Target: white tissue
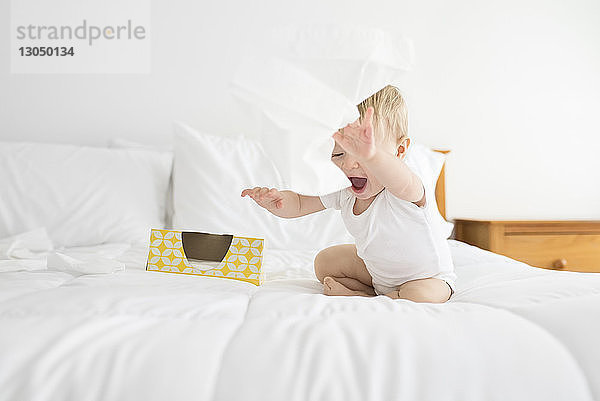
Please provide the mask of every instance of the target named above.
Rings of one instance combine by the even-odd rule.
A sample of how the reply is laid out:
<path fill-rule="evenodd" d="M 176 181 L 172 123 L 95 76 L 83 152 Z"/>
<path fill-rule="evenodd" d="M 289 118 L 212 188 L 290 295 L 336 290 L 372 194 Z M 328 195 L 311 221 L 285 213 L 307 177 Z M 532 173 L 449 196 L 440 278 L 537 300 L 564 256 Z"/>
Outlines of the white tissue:
<path fill-rule="evenodd" d="M 33 230 L 0 240 L 0 272 L 48 269 L 68 273 L 73 275 L 111 273 L 124 269 L 124 264 L 112 258 L 122 254 L 131 245 L 127 244 L 105 244 L 92 247 L 78 247 L 67 250 L 53 251 L 54 247 L 44 227 Z"/>
<path fill-rule="evenodd" d="M 24 271 L 42 270 L 46 268 L 46 263 L 44 259 L 13 259 L 9 260 L 0 260 L 0 272 L 5 273 L 5 272 Z"/>
<path fill-rule="evenodd" d="M 96 255 L 79 255 L 75 257 L 66 253 L 60 252 L 53 252 L 47 256 L 47 269 L 57 271 L 68 273 L 77 276 L 87 274 L 103 274 L 112 273 L 123 270 L 125 268 L 124 264 L 114 259 L 107 258 Z"/>
<path fill-rule="evenodd" d="M 49 238 L 45 228 L 39 228 L 10 237 L 0 240 L 0 260 L 19 259 L 33 259 L 41 257 L 47 252 L 53 250 L 53 244 Z"/>
<path fill-rule="evenodd" d="M 269 123 L 264 125 L 272 132 L 256 134 L 261 138 L 272 140 L 278 131 L 281 145 L 278 151 L 285 153 L 285 157 L 278 157 L 280 170 L 285 174 L 284 178 L 294 190 L 307 194 L 320 194 L 334 191 L 349 185 L 346 176 L 329 161 L 334 142 L 330 137 L 337 129 L 357 119 L 359 115 L 356 105 L 369 96 L 388 84 L 396 84 L 403 73 L 410 70 L 414 59 L 412 43 L 406 38 L 394 36 L 379 29 L 324 25 L 301 26 L 291 26 L 274 29 L 267 44 L 261 42 L 262 48 L 249 49 L 250 56 L 245 57 L 232 81 L 231 90 L 237 96 L 259 110 Z"/>

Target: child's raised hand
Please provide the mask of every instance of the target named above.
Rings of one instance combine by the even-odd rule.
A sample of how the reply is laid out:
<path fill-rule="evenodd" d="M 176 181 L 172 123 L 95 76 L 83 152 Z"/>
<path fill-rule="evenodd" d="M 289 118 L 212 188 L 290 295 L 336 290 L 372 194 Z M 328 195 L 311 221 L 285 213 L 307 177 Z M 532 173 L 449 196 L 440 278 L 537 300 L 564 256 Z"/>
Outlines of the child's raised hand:
<path fill-rule="evenodd" d="M 373 129 L 372 120 L 374 112 L 373 107 L 369 107 L 366 112 L 362 124 L 358 124 L 358 120 L 351 124 L 349 124 L 332 135 L 333 139 L 337 141 L 340 146 L 349 154 L 362 161 L 367 160 L 374 156 L 376 152 L 375 139 L 373 133 Z"/>
<path fill-rule="evenodd" d="M 284 198 L 281 192 L 274 188 L 260 187 L 256 187 L 252 189 L 244 189 L 241 194 L 242 198 L 247 195 L 253 199 L 258 205 L 270 211 L 277 209 L 282 209 L 284 206 Z"/>

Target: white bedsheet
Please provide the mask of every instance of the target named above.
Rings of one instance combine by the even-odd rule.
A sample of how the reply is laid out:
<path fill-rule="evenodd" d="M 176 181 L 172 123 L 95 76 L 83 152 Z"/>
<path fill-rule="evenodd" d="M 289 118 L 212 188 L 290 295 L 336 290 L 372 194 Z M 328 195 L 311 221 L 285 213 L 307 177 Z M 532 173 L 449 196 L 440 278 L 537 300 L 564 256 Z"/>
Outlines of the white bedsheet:
<path fill-rule="evenodd" d="M 128 248 L 120 245 L 70 250 L 116 258 L 125 264 L 126 270 L 115 274 L 78 276 L 46 270 L 0 272 L 0 400 L 434 400 L 600 400 L 600 352 L 596 342 L 600 327 L 600 275 L 541 270 L 455 241 L 450 241 L 458 276 L 457 292 L 446 305 L 420 304 L 381 297 L 326 297 L 312 270 L 313 252 L 269 251 L 265 256 L 266 283 L 260 287 L 232 280 L 143 271 L 147 248 Z"/>

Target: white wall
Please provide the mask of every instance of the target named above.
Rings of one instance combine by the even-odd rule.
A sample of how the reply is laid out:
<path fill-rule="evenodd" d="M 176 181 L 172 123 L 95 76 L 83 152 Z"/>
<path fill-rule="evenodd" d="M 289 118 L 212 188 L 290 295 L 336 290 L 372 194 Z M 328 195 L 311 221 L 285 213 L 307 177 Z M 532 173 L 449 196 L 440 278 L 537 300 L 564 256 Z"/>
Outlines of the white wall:
<path fill-rule="evenodd" d="M 269 25 L 304 21 L 314 23 L 338 22 L 378 25 L 413 38 L 418 62 L 404 89 L 410 109 L 411 137 L 431 146 L 453 150 L 447 166 L 448 210 L 450 217 L 554 219 L 600 219 L 600 4 L 597 0 L 548 1 L 536 0 L 477 1 L 471 0 L 414 2 L 410 1 L 282 1 L 278 0 L 210 2 L 206 1 L 176 0 L 152 3 L 152 73 L 147 75 L 10 75 L 9 42 L 9 1 L 0 2 L 0 140 L 27 140 L 104 145 L 109 138 L 120 137 L 168 146 L 172 120 L 177 119 L 229 136 L 253 128 L 251 117 L 227 91 L 228 82 L 238 63 L 241 49 Z"/>

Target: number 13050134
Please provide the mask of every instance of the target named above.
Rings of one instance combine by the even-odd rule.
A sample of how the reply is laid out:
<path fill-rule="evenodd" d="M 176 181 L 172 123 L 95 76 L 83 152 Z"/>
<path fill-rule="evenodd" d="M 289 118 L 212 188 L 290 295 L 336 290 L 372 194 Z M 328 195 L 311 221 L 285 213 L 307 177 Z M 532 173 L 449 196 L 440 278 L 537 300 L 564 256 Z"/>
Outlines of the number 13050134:
<path fill-rule="evenodd" d="M 75 56 L 74 47 L 40 47 L 19 47 L 19 55 L 27 57 L 34 56 L 32 57 L 47 56 L 56 56 L 60 57 L 65 56 Z"/>

